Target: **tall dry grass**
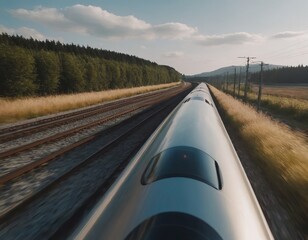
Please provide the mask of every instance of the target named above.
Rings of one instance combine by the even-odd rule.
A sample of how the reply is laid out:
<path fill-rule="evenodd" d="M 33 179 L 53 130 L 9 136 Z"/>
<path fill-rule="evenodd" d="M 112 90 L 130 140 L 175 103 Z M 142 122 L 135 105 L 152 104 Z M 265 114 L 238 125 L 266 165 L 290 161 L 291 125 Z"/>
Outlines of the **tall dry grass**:
<path fill-rule="evenodd" d="M 266 107 L 270 108 L 278 112 L 288 114 L 292 116 L 296 119 L 302 121 L 308 121 L 308 100 L 301 99 L 303 100 L 293 98 L 276 96 L 270 95 L 263 95 L 262 98 L 262 102 L 261 104 Z M 249 98 L 254 98 L 251 96 L 249 96 Z"/>
<path fill-rule="evenodd" d="M 160 89 L 168 88 L 176 85 L 180 83 L 170 83 L 168 84 L 164 84 L 131 88 L 111 90 L 104 91 L 98 92 L 92 92 L 75 94 L 40 97 L 35 97 L 12 100 L 0 99 L 0 123 L 4 123 L 13 122 L 20 120 L 27 119 L 73 109 L 84 107 L 103 102 L 130 96 Z"/>
<path fill-rule="evenodd" d="M 264 85 L 263 88 L 262 92 L 267 95 L 273 95 L 283 97 L 295 98 L 299 99 L 303 99 L 308 100 L 308 86 L 287 85 Z M 259 86 L 257 84 L 253 84 L 252 86 L 252 90 L 253 92 L 258 93 Z"/>
<path fill-rule="evenodd" d="M 276 122 L 261 113 L 257 113 L 254 108 L 245 104 L 222 92 L 213 87 L 210 87 L 219 105 L 231 123 L 237 130 L 240 136 L 252 154 L 264 171 L 267 177 L 274 186 L 280 192 L 283 201 L 288 210 L 300 226 L 308 232 L 308 147 L 304 137 L 293 132 L 286 126 Z"/>
<path fill-rule="evenodd" d="M 284 115 L 302 122 L 308 125 L 308 100 L 288 97 L 278 96 L 266 94 L 262 94 L 261 101 L 261 107 L 265 107 L 269 110 L 276 112 L 274 113 L 282 114 Z M 257 93 L 253 92 L 249 92 L 247 95 L 247 100 L 252 103 L 257 103 Z M 244 90 L 240 90 L 240 96 L 243 97 L 244 95 Z M 228 93 L 233 94 L 233 93 L 234 92 L 229 90 Z"/>

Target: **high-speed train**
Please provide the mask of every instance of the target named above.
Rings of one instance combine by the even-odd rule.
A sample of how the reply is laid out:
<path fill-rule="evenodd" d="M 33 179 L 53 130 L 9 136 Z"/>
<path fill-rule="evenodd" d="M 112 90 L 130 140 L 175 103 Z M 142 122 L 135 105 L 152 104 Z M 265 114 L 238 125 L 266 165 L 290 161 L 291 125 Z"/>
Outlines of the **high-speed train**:
<path fill-rule="evenodd" d="M 145 239 L 150 240 L 158 239 L 195 240 L 211 239 L 216 240 L 260 240 L 273 238 L 263 214 L 232 144 L 221 120 L 207 86 L 202 82 L 177 106 L 152 135 L 132 160 L 103 198 L 69 238 L 76 239 L 133 240 Z"/>

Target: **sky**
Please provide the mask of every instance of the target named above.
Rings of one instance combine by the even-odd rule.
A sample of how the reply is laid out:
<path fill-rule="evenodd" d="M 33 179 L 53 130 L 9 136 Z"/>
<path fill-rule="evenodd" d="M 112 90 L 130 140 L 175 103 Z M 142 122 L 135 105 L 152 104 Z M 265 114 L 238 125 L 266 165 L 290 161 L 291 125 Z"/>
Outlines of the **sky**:
<path fill-rule="evenodd" d="M 66 0 L 40 0 L 29 0 L 25 1 L 17 0 L 0 0 L 0 32 L 22 35 L 27 38 L 32 37 L 40 40 L 51 39 L 66 43 L 71 43 L 105 49 L 137 56 L 161 64 L 171 66 L 183 74 L 190 75 L 214 70 L 221 67 L 235 65 L 245 65 L 245 59 L 239 57 L 256 56 L 255 61 L 262 61 L 266 63 L 282 65 L 308 65 L 308 0 L 154 0 Z"/>

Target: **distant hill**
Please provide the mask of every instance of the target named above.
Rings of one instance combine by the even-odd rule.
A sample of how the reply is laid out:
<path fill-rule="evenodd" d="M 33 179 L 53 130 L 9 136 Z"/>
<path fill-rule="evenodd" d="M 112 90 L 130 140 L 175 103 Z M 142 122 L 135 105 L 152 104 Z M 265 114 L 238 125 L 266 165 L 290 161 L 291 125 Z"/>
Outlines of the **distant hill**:
<path fill-rule="evenodd" d="M 223 67 L 213 71 L 209 72 L 205 72 L 198 74 L 190 76 L 187 77 L 194 77 L 192 78 L 199 77 L 209 77 L 213 76 L 222 75 L 228 72 L 229 74 L 233 74 L 234 72 L 235 67 L 238 74 L 239 73 L 241 67 L 241 71 L 243 74 L 246 70 L 246 66 L 226 66 L 228 67 Z M 249 67 L 249 71 L 250 73 L 254 73 L 260 71 L 260 64 L 251 64 Z M 280 68 L 285 67 L 281 65 L 275 65 L 269 64 L 271 65 L 264 66 L 264 70 L 268 70 Z"/>

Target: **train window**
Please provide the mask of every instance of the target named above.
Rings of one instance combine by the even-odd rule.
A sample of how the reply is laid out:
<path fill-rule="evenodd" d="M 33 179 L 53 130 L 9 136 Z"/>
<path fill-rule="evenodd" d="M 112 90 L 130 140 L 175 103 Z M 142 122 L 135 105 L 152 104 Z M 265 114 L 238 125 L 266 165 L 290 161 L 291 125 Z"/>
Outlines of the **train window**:
<path fill-rule="evenodd" d="M 159 239 L 178 240 L 222 240 L 221 236 L 209 225 L 205 222 L 193 216 L 184 213 L 176 212 L 164 212 L 151 217 L 145 220 L 129 233 L 125 240 L 155 240 Z"/>
<path fill-rule="evenodd" d="M 205 102 L 212 106 L 212 104 L 206 99 L 205 98 Z"/>
<path fill-rule="evenodd" d="M 194 90 L 190 93 L 199 92 L 201 92 L 209 94 L 208 93 L 208 92 L 204 90 L 200 89 L 196 89 L 198 90 Z"/>
<path fill-rule="evenodd" d="M 142 177 L 141 182 L 144 185 L 166 178 L 179 177 L 191 178 L 205 183 L 217 189 L 221 189 L 221 182 L 220 173 L 218 167 L 218 163 L 206 153 L 198 149 L 191 147 L 186 147 L 182 146 L 180 147 L 176 147 L 170 148 L 158 154 L 151 159 Z"/>
<path fill-rule="evenodd" d="M 204 98 L 199 96 L 194 96 L 196 97 L 192 97 L 191 100 L 197 100 L 204 101 Z"/>
<path fill-rule="evenodd" d="M 189 102 L 190 100 L 190 98 L 189 98 L 185 100 L 184 101 L 183 103 Z"/>

